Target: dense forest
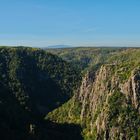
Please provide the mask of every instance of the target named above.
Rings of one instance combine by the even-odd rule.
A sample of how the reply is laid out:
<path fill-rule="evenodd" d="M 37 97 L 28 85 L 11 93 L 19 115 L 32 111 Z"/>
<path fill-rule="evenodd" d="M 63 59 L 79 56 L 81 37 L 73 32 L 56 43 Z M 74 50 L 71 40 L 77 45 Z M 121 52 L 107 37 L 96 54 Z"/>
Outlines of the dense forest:
<path fill-rule="evenodd" d="M 65 48 L 49 49 L 45 49 L 46 51 L 56 55 L 60 57 L 64 60 L 71 63 L 78 69 L 84 73 L 85 72 L 91 68 L 100 66 L 101 65 L 105 63 L 109 57 L 114 55 L 114 54 L 118 53 L 123 50 L 128 49 L 126 48 L 107 48 L 103 47 L 101 48 L 85 47 L 79 47 L 77 48 Z"/>
<path fill-rule="evenodd" d="M 56 108 L 65 102 L 71 97 L 78 86 L 79 82 L 81 78 L 79 72 L 73 68 L 70 64 L 64 61 L 56 56 L 46 52 L 39 49 L 29 48 L 19 47 L 21 48 L 16 48 L 0 47 L 0 85 L 1 89 L 0 96 L 0 128 L 1 132 L 0 134 L 3 139 L 11 139 L 15 140 L 18 139 L 20 140 L 31 139 L 30 134 L 35 133 L 33 129 L 38 129 L 34 137 L 32 138 L 37 139 L 45 139 L 46 137 L 43 131 L 44 127 L 49 127 L 50 122 L 45 125 L 46 121 L 42 123 L 44 115 Z M 43 129 L 41 126 L 43 123 Z M 42 134 L 44 138 L 41 138 Z"/>
<path fill-rule="evenodd" d="M 83 48 L 53 49 L 46 49 L 44 50 L 35 48 L 23 47 L 0 47 L 0 126 L 0 137 L 4 140 L 83 140 L 128 140 L 135 140 L 140 139 L 140 89 L 140 49 L 136 48 L 89 48 L 87 47 Z"/>

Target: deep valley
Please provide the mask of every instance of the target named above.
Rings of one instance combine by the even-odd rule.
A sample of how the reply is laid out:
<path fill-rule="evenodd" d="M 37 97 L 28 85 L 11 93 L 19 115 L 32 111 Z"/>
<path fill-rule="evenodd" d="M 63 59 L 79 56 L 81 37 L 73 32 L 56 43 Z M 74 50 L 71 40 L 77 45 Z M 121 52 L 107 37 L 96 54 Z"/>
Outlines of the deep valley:
<path fill-rule="evenodd" d="M 0 88 L 1 86 L 0 95 L 0 136 L 5 140 L 75 140 L 140 140 L 140 48 L 98 48 L 82 47 L 76 48 L 42 49 L 23 47 L 0 47 Z"/>

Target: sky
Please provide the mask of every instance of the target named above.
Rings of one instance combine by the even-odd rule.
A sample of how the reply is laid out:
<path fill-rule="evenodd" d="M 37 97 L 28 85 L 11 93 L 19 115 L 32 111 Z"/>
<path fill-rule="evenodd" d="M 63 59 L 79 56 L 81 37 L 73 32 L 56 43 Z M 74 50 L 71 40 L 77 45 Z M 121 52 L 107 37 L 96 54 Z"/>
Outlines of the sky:
<path fill-rule="evenodd" d="M 140 47 L 140 0 L 0 0 L 0 45 L 8 45 L 12 46 L 15 45 L 21 46 L 46 47 L 50 45 L 54 45 L 63 44 L 75 46 L 125 46 Z"/>

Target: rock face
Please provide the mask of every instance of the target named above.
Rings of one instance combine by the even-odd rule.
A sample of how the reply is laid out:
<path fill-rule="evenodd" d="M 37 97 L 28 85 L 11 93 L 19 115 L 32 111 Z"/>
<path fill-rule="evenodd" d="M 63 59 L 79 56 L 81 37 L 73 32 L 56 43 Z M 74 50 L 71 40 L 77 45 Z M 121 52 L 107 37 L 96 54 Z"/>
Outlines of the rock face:
<path fill-rule="evenodd" d="M 66 103 L 59 108 L 55 110 L 47 115 L 47 119 L 49 119 L 55 122 L 64 123 L 72 123 L 80 125 L 82 128 L 82 135 L 85 140 L 140 140 L 140 61 L 139 56 L 140 58 L 140 53 L 139 49 L 127 49 L 116 53 L 112 53 L 108 56 L 108 52 L 106 57 L 102 53 L 103 58 L 96 62 L 98 56 L 94 56 L 93 60 L 89 66 L 84 72 L 88 71 L 82 79 L 81 86 L 77 90 L 72 99 L 71 99 Z M 79 54 L 75 55 L 79 57 Z"/>
<path fill-rule="evenodd" d="M 140 97 L 140 73 L 139 69 L 135 69 L 137 70 L 132 71 L 131 77 L 129 79 L 126 83 L 120 86 L 122 92 L 126 94 L 127 99 L 130 99 L 132 104 L 133 104 L 134 108 L 138 110 L 139 112 L 140 103 L 140 99 L 139 101 Z"/>
<path fill-rule="evenodd" d="M 110 64 L 101 66 L 100 70 L 94 73 L 88 72 L 85 76 L 82 81 L 81 87 L 80 87 L 78 92 L 74 99 L 76 103 L 77 102 L 80 102 L 81 106 L 80 120 L 82 125 L 86 125 L 85 130 L 85 135 L 90 139 L 103 140 L 101 139 L 108 140 L 121 140 L 140 139 L 139 134 L 140 126 L 139 128 L 140 118 L 139 119 L 140 111 L 140 68 L 138 67 L 131 71 L 131 75 L 126 78 L 125 80 L 121 81 L 121 77 L 118 73 L 116 69 L 116 65 L 108 65 Z"/>

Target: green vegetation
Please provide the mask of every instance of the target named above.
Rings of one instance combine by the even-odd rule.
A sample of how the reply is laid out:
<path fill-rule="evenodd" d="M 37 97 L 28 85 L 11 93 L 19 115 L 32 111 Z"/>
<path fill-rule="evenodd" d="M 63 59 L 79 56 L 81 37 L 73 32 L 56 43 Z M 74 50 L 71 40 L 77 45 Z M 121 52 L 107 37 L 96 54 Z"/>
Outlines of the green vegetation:
<path fill-rule="evenodd" d="M 48 119 L 54 122 L 61 123 L 72 123 L 79 124 L 80 122 L 80 115 L 81 111 L 80 113 L 81 109 L 80 111 L 81 107 L 81 104 L 79 102 L 75 102 L 74 104 L 74 98 L 71 99 L 60 107 L 56 109 L 52 112 L 51 111 L 48 115 L 47 113 L 46 119 Z M 73 103 L 73 107 L 72 105 Z"/>
<path fill-rule="evenodd" d="M 88 71 L 95 71 L 99 69 L 101 65 L 106 64 L 111 64 L 115 65 L 114 71 L 118 73 L 116 74 L 119 75 L 120 79 L 122 82 L 129 78 L 130 75 L 132 70 L 136 67 L 140 65 L 140 59 L 139 61 L 140 55 L 140 49 L 138 48 L 100 48 L 78 47 L 80 48 L 75 48 L 57 49 L 46 49 L 47 52 L 50 52 L 57 55 L 66 61 L 67 61 L 73 64 L 73 66 L 82 71 L 82 73 L 86 73 Z"/>
<path fill-rule="evenodd" d="M 105 84 L 108 83 L 108 90 L 113 91 L 105 104 L 103 98 L 101 98 L 101 102 L 98 106 L 95 112 L 92 114 L 88 111 L 87 111 L 85 116 L 81 122 L 80 116 L 82 108 L 81 103 L 77 98 L 70 100 L 62 106 L 49 113 L 46 118 L 58 123 L 62 123 L 66 122 L 69 123 L 73 123 L 81 125 L 82 129 L 83 129 L 82 134 L 85 140 L 104 139 L 105 134 L 102 130 L 98 135 L 96 126 L 93 127 L 91 131 L 91 121 L 95 126 L 97 119 L 101 118 L 100 117 L 102 111 L 108 116 L 107 119 L 108 125 L 107 123 L 108 128 L 107 128 L 109 132 L 114 130 L 114 139 L 118 140 L 121 136 L 117 131 L 124 134 L 126 139 L 140 139 L 139 133 L 140 123 L 139 111 L 135 108 L 130 100 L 131 96 L 127 98 L 124 93 L 121 93 L 120 88 L 116 85 L 115 89 L 112 89 L 111 78 L 114 77 L 119 81 L 119 84 L 123 84 L 127 82 L 133 72 L 140 67 L 140 49 L 136 48 L 122 48 L 118 49 L 104 48 L 74 48 L 70 49 L 66 49 L 46 50 L 52 53 L 56 54 L 65 60 L 71 63 L 76 67 L 77 67 L 81 70 L 83 74 L 87 72 L 93 73 L 94 72 L 98 72 L 99 68 L 103 65 L 109 67 L 110 67 L 109 74 L 106 80 L 100 82 Z M 88 104 L 90 104 L 90 100 L 87 100 Z M 103 105 L 100 109 L 99 106 L 102 104 Z M 136 71 L 135 73 L 137 74 L 140 72 Z M 138 75 L 136 79 L 139 79 Z M 89 110 L 89 108 L 85 109 Z"/>
<path fill-rule="evenodd" d="M 111 95 L 108 102 L 109 104 L 109 118 L 108 123 L 109 121 L 109 126 L 110 128 L 114 126 L 116 127 L 120 127 L 120 128 L 122 132 L 125 131 L 127 137 L 133 139 L 138 139 L 138 134 L 137 134 L 139 130 L 138 129 L 140 126 L 139 121 L 140 123 L 140 118 L 139 114 L 136 109 L 133 108 L 131 104 L 126 104 L 126 100 L 125 96 L 121 93 L 117 91 L 115 91 L 112 96 Z"/>
<path fill-rule="evenodd" d="M 77 87 L 79 83 L 80 77 L 79 72 L 74 69 L 69 63 L 65 62 L 61 59 L 56 56 L 53 55 L 45 52 L 41 50 L 32 48 L 1 48 L 0 51 L 0 81 L 8 87 L 15 95 L 20 101 L 20 103 L 24 105 L 28 102 L 29 98 L 32 98 L 42 106 L 46 106 L 49 109 L 56 108 L 54 107 L 58 106 L 70 98 L 73 94 L 73 89 L 74 91 Z"/>
<path fill-rule="evenodd" d="M 4 47 L 0 47 L 0 127 L 0 137 L 2 137 L 6 140 L 51 140 L 59 139 L 66 140 L 82 140 L 83 138 L 86 140 L 92 140 L 97 139 L 101 140 L 109 137 L 111 131 L 114 135 L 114 139 L 120 139 L 120 133 L 125 134 L 125 139 L 140 139 L 139 95 L 136 96 L 138 104 L 137 109 L 134 105 L 134 101 L 132 91 L 130 93 L 123 93 L 121 87 L 125 83 L 129 81 L 132 74 L 136 76 L 135 83 L 139 86 L 140 74 L 140 49 L 134 48 L 84 48 L 54 49 L 40 50 L 42 49 L 23 47 L 13 47 L 11 48 L 2 46 Z M 88 81 L 84 84 L 84 88 L 89 88 L 93 89 L 87 93 L 82 93 L 79 99 L 79 87 L 81 86 L 82 76 L 88 72 L 89 74 Z M 132 90 L 132 83 L 129 83 L 128 87 L 125 88 L 127 92 L 129 87 Z M 100 76 L 99 73 L 101 66 L 105 67 L 106 69 L 101 71 Z M 97 102 L 97 106 L 92 111 L 92 105 Z M 102 129 L 104 120 L 106 124 L 106 130 Z M 95 85 L 93 83 L 96 79 L 96 75 L 98 78 Z M 99 91 L 93 93 L 94 89 L 99 89 Z M 91 94 L 96 94 L 93 99 Z M 85 94 L 89 94 L 89 95 L 84 98 Z M 81 113 L 84 109 L 84 115 Z M 102 72 L 102 71 L 106 71 L 106 73 Z M 97 86 L 93 88 L 92 86 Z M 139 93 L 139 88 L 137 90 Z"/>
<path fill-rule="evenodd" d="M 14 47 L 12 48 L 4 47 L 0 47 L 0 84 L 1 88 L 0 99 L 0 106 L 1 112 L 0 110 L 1 116 L 0 114 L 1 135 L 6 139 L 16 140 L 33 139 L 46 139 L 46 134 L 47 126 L 43 126 L 43 130 L 42 131 L 43 116 L 52 110 L 58 107 L 65 102 L 72 96 L 74 91 L 80 83 L 80 79 L 81 79 L 79 71 L 75 70 L 69 63 L 64 61 L 56 56 L 39 49 L 31 48 L 26 48 L 22 47 L 18 48 Z M 32 136 L 31 132 L 36 134 Z M 8 135 L 5 134 L 8 133 Z"/>
<path fill-rule="evenodd" d="M 110 127 L 114 126 L 118 126 L 119 125 L 116 118 L 117 118 L 120 113 L 123 113 L 124 110 L 123 105 L 125 102 L 125 97 L 122 93 L 121 94 L 119 90 L 115 90 L 117 91 L 113 91 L 115 92 L 110 96 L 108 100 L 109 108 L 109 114 L 108 112 L 109 116 L 109 125 Z"/>
<path fill-rule="evenodd" d="M 100 66 L 107 61 L 107 60 L 110 56 L 114 56 L 116 53 L 126 49 L 127 48 L 96 48 L 84 47 L 80 47 L 78 48 L 74 48 L 58 49 L 46 49 L 47 52 L 50 52 L 57 55 L 66 61 L 71 62 L 74 66 L 82 71 L 85 71 L 91 67 L 91 68 L 96 67 L 98 68 Z"/>

